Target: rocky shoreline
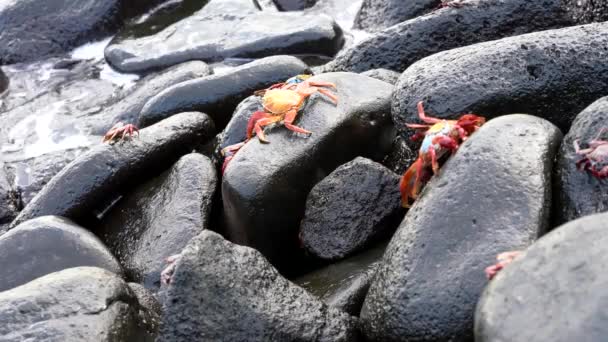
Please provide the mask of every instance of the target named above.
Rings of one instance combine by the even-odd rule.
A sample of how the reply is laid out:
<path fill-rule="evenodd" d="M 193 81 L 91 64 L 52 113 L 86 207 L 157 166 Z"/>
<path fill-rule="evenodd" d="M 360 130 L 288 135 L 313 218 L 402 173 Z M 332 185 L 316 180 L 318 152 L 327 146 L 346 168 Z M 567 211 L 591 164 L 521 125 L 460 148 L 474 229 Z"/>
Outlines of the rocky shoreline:
<path fill-rule="evenodd" d="M 6 271 L 0 279 L 0 341 L 474 341 L 603 341 L 608 332 L 602 300 L 604 243 L 608 236 L 602 224 L 608 204 L 604 177 L 608 177 L 608 72 L 608 5 L 587 0 L 409 0 L 214 0 L 120 1 L 24 0 L 0 5 L 0 261 Z M 444 129 L 469 112 L 488 120 L 472 131 L 461 129 L 457 147 Z M 483 273 L 499 252 L 522 251 L 513 261 L 489 281 Z M 410 208 L 404 208 L 401 195 L 419 182 L 423 187 Z M 399 177 L 414 164 L 415 182 Z M 432 140 L 411 140 L 416 132 Z M 431 170 L 436 158 L 441 168 Z"/>

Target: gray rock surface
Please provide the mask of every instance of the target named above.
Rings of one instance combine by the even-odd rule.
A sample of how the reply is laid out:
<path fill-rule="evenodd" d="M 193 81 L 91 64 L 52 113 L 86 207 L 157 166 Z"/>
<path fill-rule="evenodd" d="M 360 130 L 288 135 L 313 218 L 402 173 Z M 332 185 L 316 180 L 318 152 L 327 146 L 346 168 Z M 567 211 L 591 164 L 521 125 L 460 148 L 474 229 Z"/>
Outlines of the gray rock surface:
<path fill-rule="evenodd" d="M 406 215 L 399 229 L 392 238 L 366 298 L 361 314 L 362 330 L 370 340 L 387 341 L 413 340 L 418 341 L 467 341 L 472 339 L 475 306 L 486 284 L 484 268 L 494 263 L 496 255 L 500 252 L 522 249 L 529 245 L 548 228 L 551 203 L 551 176 L 554 157 L 562 136 L 557 128 L 545 120 L 527 115 L 509 115 L 489 121 L 463 144 L 455 155 L 442 167 L 440 175 L 431 180 Z"/>
<path fill-rule="evenodd" d="M 381 80 L 388 83 L 395 85 L 400 77 L 400 73 L 391 70 L 380 68 L 378 69 L 372 69 L 361 73 L 362 75 Z"/>
<path fill-rule="evenodd" d="M 441 0 L 364 0 L 355 20 L 354 28 L 370 31 L 375 31 L 386 28 L 429 12 L 437 7 L 441 2 Z"/>

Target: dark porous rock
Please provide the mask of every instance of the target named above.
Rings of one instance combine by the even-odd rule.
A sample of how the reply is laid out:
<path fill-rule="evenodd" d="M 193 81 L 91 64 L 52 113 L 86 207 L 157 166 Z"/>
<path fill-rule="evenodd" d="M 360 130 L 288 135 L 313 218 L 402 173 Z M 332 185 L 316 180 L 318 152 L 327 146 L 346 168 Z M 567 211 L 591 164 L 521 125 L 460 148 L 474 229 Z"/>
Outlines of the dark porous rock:
<path fill-rule="evenodd" d="M 146 322 L 146 326 L 150 335 L 156 336 L 160 327 L 162 311 L 162 306 L 154 295 L 150 291 L 140 284 L 136 283 L 128 283 L 128 285 L 135 295 L 140 306 L 139 314 L 141 322 Z"/>
<path fill-rule="evenodd" d="M 150 5 L 159 1 L 138 1 L 139 5 L 146 5 L 138 8 L 130 1 L 109 0 L 105 1 L 91 0 L 22 0 L 18 1 L 6 1 L 0 4 L 0 64 L 10 64 L 28 61 L 51 55 L 61 54 L 80 44 L 103 37 L 113 32 L 123 23 L 127 16 L 136 14 Z"/>
<path fill-rule="evenodd" d="M 354 28 L 370 31 L 375 31 L 395 25 L 402 22 L 419 16 L 436 8 L 441 4 L 441 0 L 410 0 L 406 1 L 400 0 L 364 0 L 355 20 Z"/>
<path fill-rule="evenodd" d="M 300 252 L 298 240 L 298 227 L 304 214 L 306 197 L 314 185 L 341 164 L 361 155 L 377 160 L 385 154 L 391 144 L 382 140 L 391 127 L 389 111 L 392 86 L 384 82 L 353 73 L 331 73 L 312 77 L 312 81 L 334 82 L 340 102 L 336 105 L 320 93 L 310 96 L 294 124 L 312 132 L 310 136 L 301 135 L 288 130 L 281 125 L 273 129 L 268 129 L 266 135 L 270 143 L 262 144 L 257 138 L 251 140 L 237 153 L 225 172 L 222 184 L 222 195 L 227 234 L 233 242 L 257 248 L 276 266 L 281 269 L 291 264 L 289 256 Z"/>
<path fill-rule="evenodd" d="M 173 114 L 190 110 L 198 110 L 209 114 L 214 120 L 218 128 L 224 126 L 229 120 L 230 116 L 237 104 L 257 90 L 265 88 L 275 83 L 282 82 L 291 77 L 308 71 L 308 66 L 295 57 L 287 56 L 275 56 L 261 59 L 235 68 L 225 74 L 208 76 L 199 79 L 182 82 L 163 91 L 149 101 L 142 110 L 139 119 L 139 126 L 144 127 L 159 121 Z"/>
<path fill-rule="evenodd" d="M 577 219 L 557 228 L 541 238 L 503 270 L 488 284 L 478 304 L 475 320 L 475 341 L 528 341 L 532 342 L 549 341 L 561 342 L 572 341 L 604 341 L 608 333 L 608 319 L 605 314 L 605 309 L 608 302 L 605 296 L 597 295 L 604 292 L 608 278 L 605 268 L 608 259 L 608 236 L 606 232 L 607 213 L 601 213 Z"/>
<path fill-rule="evenodd" d="M 316 4 L 317 0 L 273 0 L 279 10 L 284 11 L 296 11 L 311 7 Z"/>
<path fill-rule="evenodd" d="M 354 316 L 358 316 L 360 312 L 363 302 L 386 246 L 385 242 L 366 251 L 320 269 L 295 279 L 294 282 L 322 300 L 331 307 L 338 309 Z"/>
<path fill-rule="evenodd" d="M 400 74 L 394 71 L 380 68 L 378 69 L 374 69 L 363 72 L 362 75 L 381 80 L 388 83 L 395 85 L 397 82 L 400 76 Z"/>
<path fill-rule="evenodd" d="M 608 22 L 533 33 L 470 46 L 439 53 L 417 62 L 404 72 L 395 88 L 392 106 L 393 119 L 397 128 L 404 134 L 409 133 L 405 123 L 418 121 L 416 102 L 423 100 L 427 114 L 441 118 L 453 118 L 463 113 L 473 112 L 489 118 L 511 113 L 522 112 L 545 118 L 566 131 L 577 113 L 600 97 L 608 94 L 608 64 L 603 62 L 608 56 L 608 50 L 604 49 L 608 42 Z"/>
<path fill-rule="evenodd" d="M 587 171 L 578 170 L 575 163 L 582 159 L 583 155 L 577 155 L 573 144 L 575 140 L 579 140 L 581 148 L 587 148 L 590 141 L 597 138 L 602 129 L 608 127 L 608 97 L 603 97 L 592 104 L 580 113 L 575 119 L 569 131 L 565 136 L 557 157 L 556 174 L 554 181 L 556 195 L 554 200 L 555 210 L 554 218 L 557 225 L 591 214 L 608 211 L 608 188 L 605 181 L 597 178 Z M 596 167 L 600 169 L 608 164 L 598 163 Z M 608 134 L 602 134 L 599 138 L 603 140 L 607 139 Z"/>
<path fill-rule="evenodd" d="M 165 67 L 189 60 L 217 61 L 226 58 L 257 58 L 281 54 L 315 54 L 333 56 L 342 46 L 344 41 L 341 29 L 332 18 L 326 15 L 314 16 L 301 13 L 286 13 L 259 11 L 251 0 L 212 0 L 199 11 L 153 35 L 134 38 L 116 39 L 105 49 L 106 60 L 114 67 L 123 72 L 138 72 Z"/>
<path fill-rule="evenodd" d="M 418 157 L 417 151 L 413 150 L 406 142 L 402 136 L 396 136 L 393 141 L 393 143 L 390 152 L 382 159 L 381 163 L 386 167 L 397 174 L 402 175 L 413 163 Z"/>
<path fill-rule="evenodd" d="M 300 226 L 300 239 L 303 246 L 307 251 L 316 257 L 326 260 L 334 260 L 341 259 L 365 248 L 372 243 L 384 238 L 396 228 L 401 220 L 403 212 L 399 187 L 399 176 L 378 163 L 365 158 L 357 157 L 352 161 L 342 165 L 321 181 L 315 185 L 308 195 L 306 203 L 306 210 Z"/>
<path fill-rule="evenodd" d="M 139 186 L 116 203 L 104 217 L 101 226 L 96 230 L 120 261 L 131 279 L 142 283 L 147 288 L 155 290 L 160 287 L 160 273 L 166 266 L 165 260 L 170 256 L 180 253 L 190 240 L 204 229 L 208 228 L 212 201 L 215 192 L 217 180 L 215 167 L 209 158 L 196 153 L 183 156 L 171 169 L 159 176 Z"/>
<path fill-rule="evenodd" d="M 101 144 L 81 155 L 55 176 L 21 212 L 13 224 L 17 224 L 32 218 L 45 215 L 57 215 L 67 217 L 77 221 L 91 215 L 92 211 L 112 200 L 127 189 L 159 174 L 171 166 L 178 158 L 212 137 L 215 129 L 212 120 L 205 114 L 194 112 L 189 112 L 176 115 L 148 128 L 140 130 L 140 136 L 110 144 Z"/>
<path fill-rule="evenodd" d="M 457 153 L 443 166 L 440 175 L 434 177 L 406 215 L 399 229 L 392 238 L 367 295 L 361 314 L 362 330 L 369 339 L 381 341 L 472 341 L 475 306 L 486 284 L 484 268 L 495 262 L 496 255 L 501 252 L 522 249 L 529 245 L 548 228 L 551 203 L 551 175 L 554 157 L 562 137 L 561 132 L 547 120 L 527 115 L 515 114 L 491 120 L 461 146 Z"/>
<path fill-rule="evenodd" d="M 540 1 L 518 0 L 468 0 L 462 2 L 463 6 L 459 8 L 451 8 L 447 7 L 387 28 L 341 52 L 334 60 L 322 68 L 326 71 L 346 71 L 361 72 L 376 68 L 385 68 L 401 72 L 420 59 L 442 51 L 486 41 L 575 24 L 562 7 L 562 0 L 544 0 Z M 448 60 L 445 65 L 440 65 L 440 70 L 462 64 L 457 60 Z M 466 64 L 470 69 L 481 70 L 476 67 L 467 60 Z M 469 78 L 463 77 L 460 82 L 470 82 Z M 482 51 L 494 48 L 484 47 Z M 503 53 L 499 48 L 496 53 Z M 499 63 L 493 59 L 492 64 Z M 464 93 L 461 89 L 458 93 Z"/>
<path fill-rule="evenodd" d="M 125 97 L 119 101 L 104 109 L 102 113 L 86 120 L 93 120 L 93 134 L 104 135 L 116 122 L 132 123 L 136 123 L 140 113 L 145 104 L 153 97 L 162 91 L 176 84 L 186 81 L 210 75 L 212 72 L 211 68 L 205 63 L 200 61 L 190 61 L 174 66 L 156 74 L 150 75 L 138 81 L 135 89 Z"/>
<path fill-rule="evenodd" d="M 170 286 L 167 290 L 162 326 L 159 341 L 334 341 L 355 341 L 357 336 L 356 319 L 338 310 L 330 308 L 303 289 L 283 278 L 258 251 L 226 241 L 218 234 L 204 230 L 199 236 L 193 239 L 177 262 Z"/>
<path fill-rule="evenodd" d="M 8 90 L 9 83 L 9 79 L 4 72 L 0 68 L 0 94 L 2 94 L 7 88 Z"/>
<path fill-rule="evenodd" d="M 68 268 L 80 266 L 91 266 L 103 268 L 119 275 L 123 274 L 121 267 L 116 259 L 98 238 L 88 231 L 69 220 L 55 216 L 43 216 L 23 223 L 0 237 L 0 262 L 6 272 L 0 279 L 0 292 L 26 283 L 41 276 Z"/>
<path fill-rule="evenodd" d="M 11 290 L 0 292 L 0 341 L 88 341 L 95 342 L 128 341 L 153 341 L 155 337 L 148 333 L 147 323 L 140 321 L 138 313 L 141 309 L 135 296 L 127 284 L 119 277 L 106 270 L 94 267 L 76 267 L 49 274 Z"/>
<path fill-rule="evenodd" d="M 608 20 L 608 5 L 605 1 L 585 0 L 563 0 L 569 14 L 578 22 L 582 23 L 599 22 Z"/>
<path fill-rule="evenodd" d="M 4 224 L 9 223 L 17 216 L 18 212 L 21 208 L 21 201 L 19 196 L 17 192 L 10 184 L 6 174 L 5 166 L 0 162 L 0 224 Z"/>

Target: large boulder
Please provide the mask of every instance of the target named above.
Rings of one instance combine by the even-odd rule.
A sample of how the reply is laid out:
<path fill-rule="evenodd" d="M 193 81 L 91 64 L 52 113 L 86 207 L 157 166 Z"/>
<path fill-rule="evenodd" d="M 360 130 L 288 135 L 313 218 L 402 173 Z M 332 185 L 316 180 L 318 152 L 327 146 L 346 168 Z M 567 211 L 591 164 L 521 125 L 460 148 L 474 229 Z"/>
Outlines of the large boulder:
<path fill-rule="evenodd" d="M 332 56 L 340 49 L 343 43 L 342 31 L 332 18 L 326 15 L 316 16 L 299 13 L 284 13 L 259 11 L 251 0 L 211 0 L 206 6 L 192 15 L 152 35 L 133 38 L 115 39 L 105 50 L 106 60 L 114 67 L 123 72 L 138 72 L 170 66 L 182 62 L 194 59 L 212 61 L 228 58 L 256 58 L 282 54 L 316 54 Z"/>
<path fill-rule="evenodd" d="M 441 0 L 411 0 L 407 1 L 399 0 L 364 0 L 355 20 L 354 28 L 370 31 L 375 31 L 392 26 L 399 23 L 419 16 L 436 8 L 441 4 Z"/>
<path fill-rule="evenodd" d="M 452 118 L 463 113 L 473 112 L 491 118 L 506 114 L 521 112 L 545 118 L 566 131 L 575 115 L 598 98 L 608 93 L 608 66 L 604 61 L 608 56 L 608 50 L 603 48 L 608 42 L 608 22 L 533 33 L 474 45 L 439 53 L 417 62 L 404 72 L 395 88 L 392 106 L 393 119 L 398 129 L 407 134 L 405 123 L 417 121 L 416 104 L 423 99 L 427 114 L 441 118 Z"/>
<path fill-rule="evenodd" d="M 72 267 L 83 266 L 90 266 L 102 268 L 119 275 L 123 273 L 120 265 L 116 259 L 97 237 L 85 229 L 64 218 L 53 216 L 43 216 L 25 222 L 0 237 L 0 261 L 6 273 L 0 279 L 0 292 L 19 286 L 44 275 Z"/>
<path fill-rule="evenodd" d="M 380 164 L 365 158 L 359 157 L 342 165 L 321 181 L 315 185 L 308 195 L 306 203 L 306 210 L 300 226 L 300 240 L 304 248 L 314 256 L 326 260 L 332 260 L 341 259 L 363 249 L 393 232 L 402 218 L 403 212 L 399 187 L 400 177 Z"/>
<path fill-rule="evenodd" d="M 212 137 L 215 125 L 207 115 L 195 112 L 189 112 L 173 116 L 153 126 L 140 131 L 140 136 L 113 144 L 101 144 L 81 155 L 54 177 L 22 211 L 13 224 L 17 224 L 32 218 L 45 215 L 58 215 L 76 220 L 85 218 L 95 209 L 114 199 L 127 188 L 137 185 L 169 168 L 180 156 L 189 152 L 197 145 Z"/>
<path fill-rule="evenodd" d="M 154 1 L 86 0 L 20 0 L 0 2 L 0 64 L 9 64 L 28 61 L 51 55 L 63 53 L 82 43 L 106 36 L 118 28 L 128 16 L 138 13 L 149 6 L 160 1 Z"/>
<path fill-rule="evenodd" d="M 126 283 L 119 277 L 106 270 L 93 267 L 77 267 L 50 274 L 8 291 L 0 292 L 0 341 L 88 341 L 95 342 L 128 341 L 154 341 L 154 336 L 149 333 L 148 323 L 140 320 L 138 311 L 144 310 L 138 303 L 134 294 Z"/>
<path fill-rule="evenodd" d="M 608 333 L 608 319 L 605 314 L 605 309 L 608 304 L 607 298 L 601 294 L 605 290 L 608 277 L 604 267 L 608 261 L 608 234 L 606 234 L 606 222 L 608 214 L 603 213 L 577 219 L 557 228 L 537 241 L 496 276 L 487 286 L 478 304 L 475 320 L 475 341 L 539 341 L 604 341 Z"/>
<path fill-rule="evenodd" d="M 335 263 L 326 266 L 306 274 L 295 279 L 294 282 L 325 302 L 329 306 L 340 310 L 354 316 L 358 317 L 366 295 L 386 247 L 386 243 L 382 243 L 368 250 Z"/>
<path fill-rule="evenodd" d="M 325 304 L 304 290 L 282 277 L 259 252 L 251 248 L 235 245 L 213 232 L 203 231 L 199 236 L 193 239 L 177 262 L 174 274 L 167 292 L 159 341 L 308 341 L 354 341 L 357 334 L 356 324 L 353 318 L 337 310 L 328 308 Z"/>
<path fill-rule="evenodd" d="M 192 61 L 176 65 L 158 73 L 152 74 L 138 81 L 133 91 L 119 101 L 105 108 L 100 114 L 85 118 L 92 127 L 93 134 L 104 135 L 116 122 L 132 123 L 136 123 L 140 113 L 145 104 L 153 97 L 162 91 L 176 84 L 186 81 L 210 75 L 212 72 L 211 68 L 205 63 L 201 61 Z"/>
<path fill-rule="evenodd" d="M 443 167 L 440 174 L 431 181 L 406 215 L 400 227 L 391 240 L 365 301 L 361 314 L 362 330 L 371 340 L 386 341 L 465 341 L 472 340 L 475 306 L 486 283 L 484 268 L 493 263 L 496 255 L 500 252 L 525 248 L 548 228 L 551 203 L 551 176 L 554 156 L 561 140 L 561 132 L 546 120 L 526 115 L 509 115 L 490 121 L 462 145 L 456 154 Z"/>
<path fill-rule="evenodd" d="M 124 267 L 130 278 L 142 283 L 148 288 L 155 289 L 160 287 L 160 273 L 166 267 L 165 260 L 170 256 L 180 253 L 190 240 L 204 229 L 209 228 L 209 219 L 213 197 L 215 193 L 217 179 L 215 167 L 209 158 L 194 152 L 184 156 L 171 168 L 159 176 L 139 186 L 116 203 L 104 217 L 101 225 L 96 232 L 105 241 Z"/>
<path fill-rule="evenodd" d="M 603 181 L 594 176 L 589 172 L 577 169 L 576 163 L 585 156 L 575 154 L 574 141 L 579 140 L 581 148 L 587 148 L 590 141 L 596 138 L 606 140 L 607 134 L 600 134 L 608 121 L 608 97 L 603 97 L 590 105 L 577 115 L 569 131 L 565 136 L 558 153 L 556 169 L 556 176 L 554 180 L 556 196 L 554 200 L 555 206 L 554 223 L 560 224 L 588 215 L 608 211 L 608 189 Z M 598 170 L 608 165 L 600 162 L 595 166 Z"/>
<path fill-rule="evenodd" d="M 304 213 L 306 196 L 315 184 L 341 164 L 359 155 L 378 158 L 385 154 L 390 142 L 382 141 L 391 125 L 388 113 L 392 86 L 387 83 L 357 74 L 345 73 L 331 73 L 312 77 L 312 81 L 332 82 L 336 84 L 339 101 L 336 105 L 319 93 L 311 96 L 301 110 L 296 125 L 313 132 L 311 136 L 299 135 L 281 126 L 267 132 L 269 144 L 262 144 L 257 138 L 251 140 L 237 153 L 225 172 L 222 185 L 222 195 L 227 234 L 232 241 L 259 249 L 275 266 L 281 268 L 290 264 L 289 256 L 298 251 L 298 228 Z"/>
<path fill-rule="evenodd" d="M 438 52 L 492 40 L 538 31 L 574 25 L 579 23 L 568 14 L 563 4 L 563 0 L 547 0 L 539 1 L 517 0 L 461 0 L 462 8 L 444 8 L 384 29 L 343 51 L 331 62 L 322 69 L 326 71 L 347 71 L 360 72 L 376 68 L 385 68 L 401 72 L 417 61 Z M 452 67 L 461 63 L 457 60 L 451 60 L 439 69 Z M 470 81 L 470 78 L 463 77 L 460 82 Z M 419 2 L 407 0 L 403 3 Z"/>
<path fill-rule="evenodd" d="M 234 109 L 242 100 L 251 95 L 254 91 L 265 88 L 275 83 L 283 82 L 290 77 L 307 72 L 309 67 L 299 59 L 289 56 L 275 56 L 257 60 L 235 68 L 224 74 L 213 75 L 180 83 L 164 90 L 150 100 L 142 109 L 139 119 L 139 125 L 143 127 L 150 125 L 176 113 L 191 110 L 198 110 L 209 114 L 214 120 L 218 128 L 227 124 Z"/>

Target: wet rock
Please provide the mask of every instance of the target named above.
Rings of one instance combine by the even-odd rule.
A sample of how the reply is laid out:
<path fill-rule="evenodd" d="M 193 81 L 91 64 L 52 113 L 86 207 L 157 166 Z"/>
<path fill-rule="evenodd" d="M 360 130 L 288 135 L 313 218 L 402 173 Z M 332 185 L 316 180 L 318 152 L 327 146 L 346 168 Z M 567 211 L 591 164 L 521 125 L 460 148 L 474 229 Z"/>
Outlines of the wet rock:
<path fill-rule="evenodd" d="M 409 147 L 404 138 L 400 136 L 396 136 L 393 141 L 392 147 L 387 155 L 382 159 L 381 164 L 397 174 L 402 175 L 413 163 L 418 157 L 417 151 Z"/>
<path fill-rule="evenodd" d="M 120 264 L 98 238 L 88 231 L 69 220 L 55 216 L 43 216 L 23 223 L 8 232 L 0 237 L 0 262 L 5 273 L 0 280 L 0 292 L 19 286 L 44 275 L 72 267 L 83 266 L 91 266 L 103 268 L 121 276 L 122 272 Z"/>
<path fill-rule="evenodd" d="M 414 0 L 410 1 L 396 0 L 364 0 L 355 20 L 354 27 L 361 30 L 375 31 L 386 28 L 410 19 L 417 17 L 434 9 L 442 2 L 439 0 Z"/>
<path fill-rule="evenodd" d="M 431 181 L 406 215 L 399 229 L 392 238 L 366 298 L 361 314 L 363 330 L 369 339 L 385 341 L 415 340 L 420 341 L 472 341 L 475 306 L 486 283 L 484 268 L 494 262 L 496 255 L 500 252 L 525 248 L 548 228 L 551 203 L 551 176 L 553 160 L 562 136 L 557 128 L 545 120 L 527 115 L 509 115 L 490 121 L 461 146 L 458 152 L 443 166 L 440 174 Z"/>
<path fill-rule="evenodd" d="M 148 333 L 155 337 L 158 333 L 158 330 L 160 326 L 162 311 L 162 306 L 150 291 L 149 291 L 142 285 L 135 283 L 128 283 L 128 285 L 136 297 L 140 307 L 139 314 L 139 321 L 147 323 Z"/>
<path fill-rule="evenodd" d="M 1 94 L 7 89 L 8 89 L 9 84 L 9 80 L 5 73 L 0 68 L 0 94 Z"/>
<path fill-rule="evenodd" d="M 497 0 L 482 1 L 466 0 L 461 8 L 444 8 L 385 29 L 341 52 L 333 61 L 322 68 L 326 71 L 346 71 L 361 72 L 376 68 L 384 68 L 401 72 L 417 61 L 438 52 L 477 43 L 531 32 L 572 25 L 576 24 L 566 13 L 561 0 L 548 0 L 538 1 L 516 0 L 507 1 Z M 456 60 L 451 60 L 442 68 L 450 68 L 461 63 Z M 471 80 L 463 77 L 462 82 Z M 499 49 L 496 53 L 502 53 Z"/>
<path fill-rule="evenodd" d="M 133 293 L 122 279 L 108 271 L 93 267 L 77 267 L 50 274 L 8 291 L 0 292 L 0 335 L 3 341 L 20 341 L 25 340 L 48 341 L 153 341 L 153 337 L 146 332 L 145 322 L 139 322 L 138 315 L 139 306 Z"/>
<path fill-rule="evenodd" d="M 554 183 L 556 195 L 555 202 L 555 213 L 554 217 L 555 223 L 560 224 L 591 214 L 608 211 L 608 191 L 604 182 L 586 171 L 579 171 L 575 163 L 584 157 L 577 155 L 573 144 L 575 140 L 580 139 L 581 148 L 588 148 L 587 143 L 596 138 L 608 121 L 608 97 L 603 97 L 593 103 L 579 114 L 575 119 L 569 131 L 565 136 L 560 148 L 557 159 L 556 175 Z M 606 140 L 606 134 L 601 134 L 600 139 Z M 604 166 L 600 163 L 596 166 L 600 169 Z"/>
<path fill-rule="evenodd" d="M 218 234 L 204 230 L 200 235 L 192 240 L 177 263 L 164 307 L 163 323 L 159 341 L 261 341 L 354 341 L 357 333 L 354 319 L 346 314 L 330 308 L 301 288 L 283 278 L 258 251 L 247 247 L 239 246 L 225 240 Z"/>
<path fill-rule="evenodd" d="M 128 188 L 135 186 L 167 169 L 171 165 L 182 155 L 191 151 L 196 145 L 204 142 L 212 136 L 214 129 L 213 122 L 206 114 L 189 112 L 176 115 L 146 129 L 140 130 L 140 137 L 118 142 L 114 144 L 101 144 L 81 155 L 55 176 L 31 202 L 27 205 L 14 222 L 16 224 L 35 217 L 46 215 L 58 215 L 78 220 L 90 215 L 92 211 L 113 199 Z"/>
<path fill-rule="evenodd" d="M 563 0 L 564 4 L 568 11 L 575 21 L 582 23 L 599 22 L 608 20 L 608 3 L 602 1 L 584 0 Z"/>
<path fill-rule="evenodd" d="M 245 58 L 257 58 L 281 54 L 316 54 L 332 56 L 341 48 L 343 41 L 341 29 L 329 16 L 311 16 L 300 13 L 274 13 L 266 11 L 260 12 L 251 0 L 211 0 L 209 4 L 191 16 L 176 23 L 153 35 L 114 41 L 105 49 L 106 60 L 115 68 L 123 72 L 138 72 L 170 66 L 185 61 L 197 59 L 207 61 L 215 61 L 230 57 Z"/>
<path fill-rule="evenodd" d="M 370 244 L 386 237 L 397 227 L 402 218 L 401 196 L 399 190 L 399 183 L 400 177 L 380 164 L 365 158 L 358 157 L 334 170 L 331 174 L 315 185 L 308 195 L 306 203 L 306 210 L 300 226 L 300 239 L 303 246 L 307 251 L 316 257 L 326 260 L 334 260 L 341 259 L 365 248 Z"/>
<path fill-rule="evenodd" d="M 184 156 L 170 169 L 159 176 L 139 186 L 115 204 L 102 220 L 102 224 L 96 231 L 103 239 L 125 268 L 131 279 L 143 283 L 145 287 L 155 290 L 160 287 L 160 273 L 166 266 L 165 261 L 167 257 L 180 253 L 189 240 L 208 227 L 212 201 L 215 192 L 217 179 L 215 168 L 210 159 L 194 152 Z"/>
<path fill-rule="evenodd" d="M 608 51 L 602 47 L 608 43 L 608 23 L 600 23 L 528 34 L 470 46 L 443 52 L 421 60 L 406 70 L 395 87 L 392 109 L 393 119 L 397 128 L 406 133 L 405 123 L 417 121 L 416 102 L 424 100 L 427 114 L 442 118 L 452 117 L 469 112 L 478 113 L 488 118 L 516 112 L 527 113 L 547 119 L 565 131 L 576 114 L 598 98 L 608 93 L 608 65 L 602 62 L 608 57 Z"/>
<path fill-rule="evenodd" d="M 397 82 L 400 76 L 400 74 L 394 71 L 380 68 L 378 69 L 374 69 L 363 72 L 362 75 L 381 80 L 388 83 L 395 85 Z"/>
<path fill-rule="evenodd" d="M 295 57 L 287 56 L 275 56 L 258 60 L 235 68 L 225 74 L 213 75 L 198 79 L 184 82 L 173 86 L 163 91 L 151 99 L 142 109 L 139 119 L 139 126 L 144 127 L 159 121 L 173 114 L 189 110 L 196 110 L 207 113 L 211 116 L 218 127 L 222 127 L 229 121 L 229 116 L 240 101 L 251 95 L 256 90 L 263 89 L 275 83 L 282 82 L 295 75 L 307 72 L 308 68 L 304 63 Z"/>
<path fill-rule="evenodd" d="M 25 0 L 0 3 L 0 60 L 0 64 L 9 64 L 23 62 L 38 59 L 45 56 L 63 53 L 80 44 L 106 36 L 118 28 L 129 15 L 139 13 L 155 1 L 141 1 L 137 2 L 113 0 L 104 1 L 86 0 Z"/>
<path fill-rule="evenodd" d="M 119 101 L 104 109 L 101 114 L 97 115 L 92 119 L 87 118 L 87 121 L 92 121 L 93 133 L 99 135 L 104 135 L 116 122 L 132 123 L 136 123 L 140 113 L 146 102 L 162 91 L 176 84 L 186 81 L 210 75 L 212 72 L 211 68 L 205 63 L 200 61 L 191 61 L 174 66 L 156 74 L 150 75 L 138 81 L 136 89 Z"/>
<path fill-rule="evenodd" d="M 368 250 L 295 279 L 294 282 L 322 300 L 331 307 L 338 309 L 354 316 L 358 316 L 360 312 L 364 300 L 380 260 L 387 244 L 383 243 Z"/>
<path fill-rule="evenodd" d="M 279 10 L 284 11 L 297 11 L 314 6 L 318 0 L 273 0 Z"/>
<path fill-rule="evenodd" d="M 0 224 L 4 224 L 9 223 L 17 216 L 18 212 L 21 208 L 21 202 L 19 197 L 17 193 L 10 184 L 6 174 L 4 165 L 0 161 Z"/>
<path fill-rule="evenodd" d="M 233 242 L 258 248 L 275 266 L 281 268 L 290 264 L 289 255 L 298 252 L 298 227 L 304 213 L 306 196 L 315 184 L 339 165 L 360 155 L 377 159 L 386 153 L 390 144 L 382 139 L 390 128 L 388 113 L 392 87 L 387 83 L 356 74 L 344 73 L 333 73 L 316 76 L 310 80 L 332 82 L 336 84 L 339 101 L 337 106 L 320 94 L 313 95 L 300 112 L 296 125 L 313 132 L 310 137 L 299 135 L 280 126 L 267 132 L 268 144 L 261 144 L 258 139 L 252 139 L 237 153 L 225 172 L 222 185 L 222 195 L 227 234 Z"/>
<path fill-rule="evenodd" d="M 487 286 L 477 308 L 475 320 L 475 341 L 602 341 L 608 333 L 607 320 L 604 309 L 607 303 L 605 297 L 596 295 L 602 293 L 608 280 L 605 270 L 608 254 L 608 236 L 605 231 L 608 214 L 604 213 L 581 218 L 561 226 L 544 236 L 531 246 L 511 264 L 499 273 Z"/>
<path fill-rule="evenodd" d="M 258 96 L 252 95 L 243 100 L 236 108 L 224 130 L 222 136 L 218 145 L 220 150 L 228 146 L 239 143 L 247 139 L 246 138 L 247 124 L 252 114 L 257 111 L 263 110 L 262 98 Z"/>

